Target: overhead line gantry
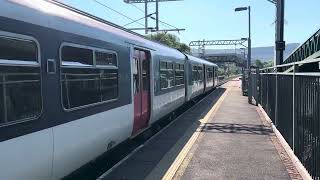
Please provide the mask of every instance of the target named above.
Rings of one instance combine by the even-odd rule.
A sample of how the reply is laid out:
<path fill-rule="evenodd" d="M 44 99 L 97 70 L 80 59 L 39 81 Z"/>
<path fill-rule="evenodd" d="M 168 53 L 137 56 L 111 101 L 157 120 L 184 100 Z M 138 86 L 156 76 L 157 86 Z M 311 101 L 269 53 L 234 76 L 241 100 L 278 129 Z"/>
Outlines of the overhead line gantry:
<path fill-rule="evenodd" d="M 136 3 L 144 3 L 145 5 L 145 11 L 144 9 L 145 17 L 144 15 L 145 21 L 145 28 L 133 28 L 129 30 L 145 30 L 145 34 L 148 34 L 149 31 L 154 32 L 165 32 L 165 33 L 169 31 L 176 31 L 178 32 L 186 30 L 184 29 L 179 28 L 167 29 L 159 29 L 159 22 L 161 22 L 159 19 L 159 2 L 179 1 L 183 1 L 181 0 L 124 0 L 124 2 L 129 4 Z M 154 18 L 148 14 L 148 3 L 156 3 L 156 12 L 150 14 L 155 14 L 156 16 L 156 18 Z M 148 23 L 148 19 L 149 17 L 155 20 L 156 22 L 156 26 L 155 28 L 151 27 L 149 27 Z M 173 25 L 172 27 L 174 27 Z"/>

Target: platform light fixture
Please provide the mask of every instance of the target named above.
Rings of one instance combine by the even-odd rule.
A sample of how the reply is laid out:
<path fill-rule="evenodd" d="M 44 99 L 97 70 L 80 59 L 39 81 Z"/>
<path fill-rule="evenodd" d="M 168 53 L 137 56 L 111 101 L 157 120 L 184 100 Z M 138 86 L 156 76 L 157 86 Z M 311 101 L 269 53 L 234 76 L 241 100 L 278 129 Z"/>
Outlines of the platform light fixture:
<path fill-rule="evenodd" d="M 236 13 L 238 11 L 243 11 L 248 10 L 248 7 L 237 7 L 239 8 L 235 8 Z"/>
<path fill-rule="evenodd" d="M 251 84 L 251 70 L 250 72 L 251 64 L 251 10 L 250 6 L 246 7 L 239 7 L 235 8 L 235 12 L 246 11 L 248 11 L 248 39 L 247 37 L 248 43 L 248 49 L 247 60 L 248 78 L 248 101 L 251 105 L 252 101 Z"/>

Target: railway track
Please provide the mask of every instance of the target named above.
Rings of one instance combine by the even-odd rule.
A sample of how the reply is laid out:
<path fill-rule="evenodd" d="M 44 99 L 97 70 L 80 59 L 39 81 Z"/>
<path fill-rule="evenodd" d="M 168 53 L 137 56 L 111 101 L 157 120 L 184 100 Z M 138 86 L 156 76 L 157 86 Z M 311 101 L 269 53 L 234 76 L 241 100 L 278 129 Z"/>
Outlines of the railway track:
<path fill-rule="evenodd" d="M 111 150 L 107 152 L 91 162 L 82 167 L 76 171 L 65 177 L 64 180 L 86 180 L 97 179 L 97 180 L 101 179 L 108 174 L 113 170 L 143 147 L 146 144 L 167 128 L 173 123 L 174 123 L 177 118 L 188 112 L 190 108 L 199 103 L 216 90 L 213 90 L 197 98 L 193 101 L 186 104 L 172 113 L 168 115 L 157 123 L 152 126 L 137 136 L 122 143 L 117 146 Z M 230 78 L 219 84 L 220 86 L 230 80 Z"/>

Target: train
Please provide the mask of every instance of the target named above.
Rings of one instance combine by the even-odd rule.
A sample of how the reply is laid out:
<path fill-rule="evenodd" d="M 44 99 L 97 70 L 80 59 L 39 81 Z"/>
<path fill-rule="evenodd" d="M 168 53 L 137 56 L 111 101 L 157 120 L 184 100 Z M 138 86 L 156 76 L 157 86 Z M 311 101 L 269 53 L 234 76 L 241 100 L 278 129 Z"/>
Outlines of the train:
<path fill-rule="evenodd" d="M 137 135 L 154 124 L 166 115 L 174 111 L 188 102 L 217 87 L 216 64 L 207 61 L 184 53 L 159 43 L 147 39 L 142 36 L 99 18 L 59 2 L 48 0 L 2 0 L 0 4 L 0 179 L 20 180 L 25 179 L 61 179 L 86 164 L 128 139 Z"/>

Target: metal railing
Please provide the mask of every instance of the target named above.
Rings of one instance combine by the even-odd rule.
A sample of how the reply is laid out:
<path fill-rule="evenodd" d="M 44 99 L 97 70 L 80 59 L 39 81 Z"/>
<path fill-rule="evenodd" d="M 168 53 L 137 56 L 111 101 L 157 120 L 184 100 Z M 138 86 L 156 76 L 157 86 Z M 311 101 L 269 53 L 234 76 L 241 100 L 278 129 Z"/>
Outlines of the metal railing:
<path fill-rule="evenodd" d="M 257 71 L 252 71 L 252 82 L 253 97 L 257 103 L 261 105 L 270 118 L 292 149 L 295 154 L 314 179 L 320 180 L 320 73 L 304 73 L 296 72 L 297 64 L 293 63 L 274 67 Z M 277 68 L 292 68 L 294 72 L 286 73 L 277 72 Z"/>

